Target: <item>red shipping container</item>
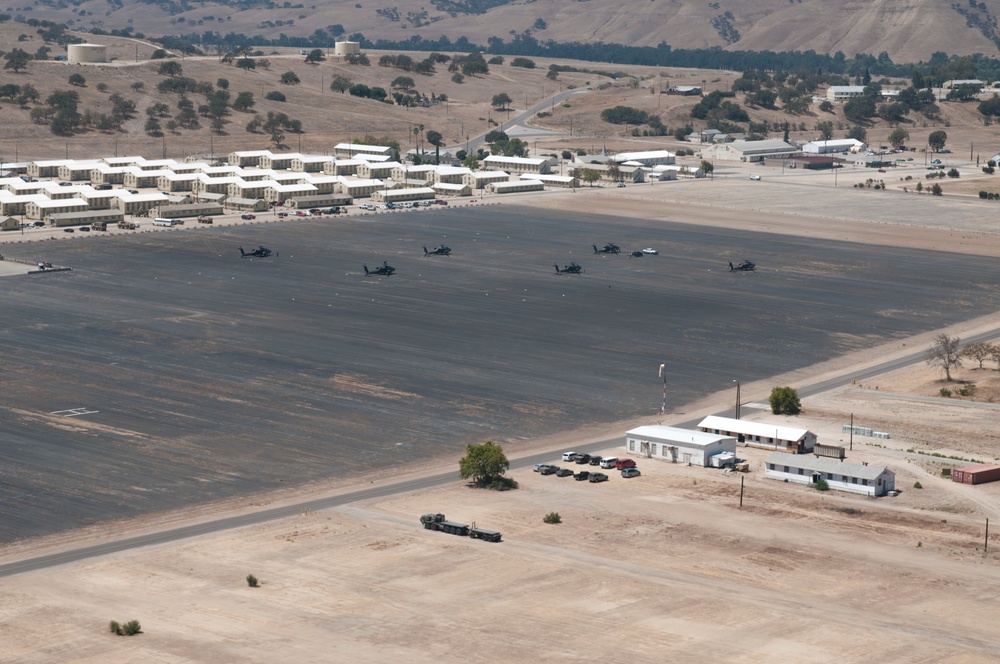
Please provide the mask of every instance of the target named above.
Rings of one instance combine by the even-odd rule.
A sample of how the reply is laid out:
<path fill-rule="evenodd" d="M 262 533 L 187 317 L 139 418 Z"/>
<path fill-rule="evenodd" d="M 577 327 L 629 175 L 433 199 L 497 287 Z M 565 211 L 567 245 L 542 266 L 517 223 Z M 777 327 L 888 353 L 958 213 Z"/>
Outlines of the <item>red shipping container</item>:
<path fill-rule="evenodd" d="M 980 464 L 976 465 L 952 470 L 952 478 L 954 482 L 970 484 L 980 484 L 1000 480 L 1000 465 L 996 464 Z"/>

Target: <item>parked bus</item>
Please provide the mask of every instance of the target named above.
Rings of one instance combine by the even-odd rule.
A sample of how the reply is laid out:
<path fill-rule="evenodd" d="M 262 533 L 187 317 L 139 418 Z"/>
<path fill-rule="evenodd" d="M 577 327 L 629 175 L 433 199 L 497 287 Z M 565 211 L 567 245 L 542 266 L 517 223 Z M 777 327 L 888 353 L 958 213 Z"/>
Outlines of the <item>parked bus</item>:
<path fill-rule="evenodd" d="M 160 226 L 166 226 L 170 227 L 175 225 L 179 225 L 183 222 L 179 219 L 165 218 L 154 218 L 153 225 Z"/>

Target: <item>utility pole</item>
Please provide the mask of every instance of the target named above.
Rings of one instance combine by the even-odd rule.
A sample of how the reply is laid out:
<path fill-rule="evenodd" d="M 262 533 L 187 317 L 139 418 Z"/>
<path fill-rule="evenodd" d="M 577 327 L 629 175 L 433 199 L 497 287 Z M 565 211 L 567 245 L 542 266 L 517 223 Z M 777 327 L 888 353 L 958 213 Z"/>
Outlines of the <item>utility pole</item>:
<path fill-rule="evenodd" d="M 659 374 L 663 381 L 663 397 L 660 414 L 665 414 L 666 398 L 666 377 L 665 364 L 661 364 L 659 368 Z"/>

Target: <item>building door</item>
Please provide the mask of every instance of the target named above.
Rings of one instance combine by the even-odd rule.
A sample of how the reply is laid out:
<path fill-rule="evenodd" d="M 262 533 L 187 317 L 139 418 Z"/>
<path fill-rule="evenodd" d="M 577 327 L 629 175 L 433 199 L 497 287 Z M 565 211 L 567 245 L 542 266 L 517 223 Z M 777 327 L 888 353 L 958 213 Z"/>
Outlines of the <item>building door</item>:
<path fill-rule="evenodd" d="M 683 462 L 688 465 L 691 465 L 691 454 L 689 453 L 684 453 L 683 456 Z"/>

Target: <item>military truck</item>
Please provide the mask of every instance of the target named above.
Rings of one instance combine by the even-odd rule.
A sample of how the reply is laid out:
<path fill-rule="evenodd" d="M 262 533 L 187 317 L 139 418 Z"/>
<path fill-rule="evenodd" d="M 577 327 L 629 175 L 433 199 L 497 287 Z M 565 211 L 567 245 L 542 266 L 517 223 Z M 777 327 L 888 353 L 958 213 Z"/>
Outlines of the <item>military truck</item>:
<path fill-rule="evenodd" d="M 202 215 L 197 217 L 197 223 L 204 224 L 213 224 L 213 218 L 209 216 Z"/>
<path fill-rule="evenodd" d="M 447 521 L 444 514 L 436 513 L 438 514 L 424 514 L 420 519 L 425 529 L 434 530 L 462 536 L 468 536 L 475 539 L 479 539 L 491 542 L 500 542 L 502 537 L 501 532 L 479 528 L 473 523 L 471 527 L 469 525 L 455 522 Z"/>
<path fill-rule="evenodd" d="M 118 229 L 134 230 L 138 227 L 134 222 L 128 221 L 118 221 Z"/>

